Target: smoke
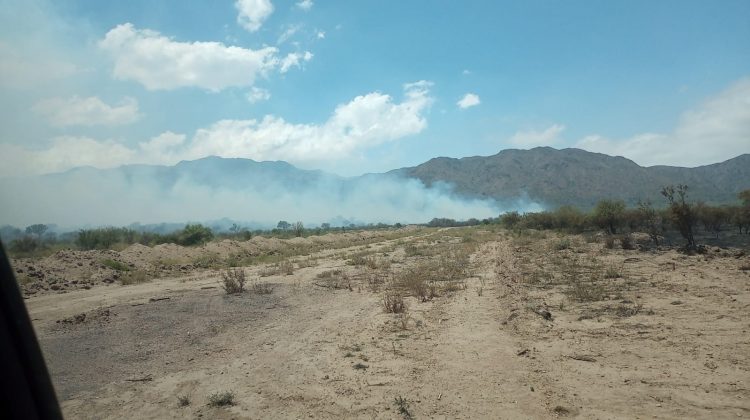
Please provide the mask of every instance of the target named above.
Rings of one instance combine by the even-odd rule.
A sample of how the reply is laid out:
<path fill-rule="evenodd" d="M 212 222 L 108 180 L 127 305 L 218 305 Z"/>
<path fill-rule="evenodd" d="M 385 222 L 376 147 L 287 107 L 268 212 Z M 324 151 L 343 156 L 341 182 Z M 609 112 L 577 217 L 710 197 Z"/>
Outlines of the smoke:
<path fill-rule="evenodd" d="M 493 200 L 459 197 L 448 184 L 437 183 L 428 188 L 420 181 L 387 174 L 342 178 L 316 171 L 303 171 L 279 162 L 251 163 L 272 166 L 255 167 L 249 172 L 237 168 L 238 160 L 188 161 L 185 165 L 201 162 L 200 166 L 182 167 L 136 166 L 110 170 L 83 168 L 60 174 L 0 180 L 0 198 L 4 204 L 0 212 L 0 224 L 24 226 L 36 223 L 48 223 L 70 228 L 85 226 L 124 226 L 137 222 L 143 224 L 195 221 L 202 222 L 226 218 L 274 228 L 279 220 L 302 221 L 308 226 L 345 220 L 367 223 L 424 223 L 436 217 L 459 219 L 495 217 L 507 210 L 537 210 L 540 206 L 525 199 L 503 205 Z"/>

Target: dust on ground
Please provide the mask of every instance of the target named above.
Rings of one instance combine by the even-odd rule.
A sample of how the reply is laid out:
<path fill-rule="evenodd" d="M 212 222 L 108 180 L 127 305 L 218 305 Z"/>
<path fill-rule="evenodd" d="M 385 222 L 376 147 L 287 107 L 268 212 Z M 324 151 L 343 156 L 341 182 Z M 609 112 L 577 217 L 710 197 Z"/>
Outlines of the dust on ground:
<path fill-rule="evenodd" d="M 79 268 L 107 257 L 159 276 L 141 284 L 122 285 L 116 280 L 57 290 L 40 288 L 26 300 L 66 416 L 70 418 L 493 418 L 734 418 L 750 416 L 750 258 L 746 247 L 709 247 L 707 253 L 689 256 L 672 249 L 620 249 L 596 237 L 528 231 L 514 233 L 492 227 L 416 230 L 391 234 L 357 234 L 283 240 L 260 238 L 245 242 L 222 241 L 195 248 L 133 246 L 120 252 L 70 251 L 51 260 L 21 266 L 59 268 L 70 284 Z M 238 265 L 248 278 L 248 292 L 227 296 L 219 281 L 228 261 L 239 261 L 253 256 L 252 265 Z M 405 297 L 406 313 L 385 313 L 383 297 L 395 293 Z M 231 405 L 209 404 L 211 394 L 231 393 Z M 267 282 L 273 293 L 252 293 L 252 283 Z M 206 269 L 194 266 L 208 255 L 213 256 Z M 292 261 L 291 276 L 279 264 Z"/>

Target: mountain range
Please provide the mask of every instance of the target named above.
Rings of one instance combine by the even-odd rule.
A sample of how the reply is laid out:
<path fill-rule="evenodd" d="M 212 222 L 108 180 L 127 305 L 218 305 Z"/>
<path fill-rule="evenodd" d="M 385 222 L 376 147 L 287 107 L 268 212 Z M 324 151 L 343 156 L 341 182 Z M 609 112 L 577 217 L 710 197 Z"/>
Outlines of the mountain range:
<path fill-rule="evenodd" d="M 528 150 L 504 150 L 494 155 L 459 158 L 438 157 L 416 166 L 354 177 L 344 177 L 318 170 L 304 170 L 282 161 L 256 161 L 248 159 L 209 157 L 168 166 L 152 165 L 126 165 L 110 169 L 83 167 L 59 173 L 31 177 L 0 179 L 0 224 L 23 226 L 35 223 L 53 223 L 70 226 L 125 225 L 132 223 L 155 223 L 215 220 L 225 218 L 260 226 L 274 226 L 280 220 L 301 220 L 307 223 L 347 224 L 342 221 L 401 223 L 426 222 L 436 216 L 460 219 L 493 217 L 504 211 L 516 210 L 521 212 L 570 205 L 586 210 L 592 208 L 600 199 L 620 199 L 633 206 L 640 200 L 651 200 L 657 207 L 665 204 L 659 192 L 664 185 L 683 184 L 689 185 L 689 199 L 714 204 L 735 204 L 740 191 L 750 188 L 750 154 L 744 154 L 720 163 L 692 168 L 662 166 L 642 167 L 628 159 L 574 149 L 541 147 Z"/>
<path fill-rule="evenodd" d="M 453 185 L 457 193 L 467 196 L 492 198 L 498 200 L 510 200 L 522 194 L 549 207 L 570 205 L 586 209 L 591 208 L 601 199 L 620 199 L 633 206 L 640 200 L 649 200 L 655 203 L 663 201 L 660 195 L 661 187 L 672 184 L 688 184 L 691 199 L 712 204 L 728 204 L 737 202 L 737 193 L 750 187 L 750 154 L 744 154 L 720 163 L 692 168 L 665 166 L 643 167 L 628 159 L 571 148 L 559 150 L 548 147 L 539 147 L 529 150 L 504 150 L 492 156 L 465 157 L 460 159 L 439 157 L 414 167 L 398 169 L 390 172 L 404 177 L 417 178 L 429 186 L 437 182 L 446 182 Z"/>

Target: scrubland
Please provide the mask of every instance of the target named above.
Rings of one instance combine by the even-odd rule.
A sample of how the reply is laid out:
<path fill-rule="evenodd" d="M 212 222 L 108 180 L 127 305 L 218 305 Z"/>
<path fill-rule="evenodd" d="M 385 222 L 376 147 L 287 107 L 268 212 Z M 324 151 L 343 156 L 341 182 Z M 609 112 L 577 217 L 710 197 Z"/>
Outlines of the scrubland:
<path fill-rule="evenodd" d="M 747 235 L 729 232 L 699 253 L 685 254 L 676 246 L 654 247 L 647 234 L 616 236 L 592 232 L 576 234 L 482 225 L 458 228 L 406 228 L 281 239 L 255 237 L 245 241 L 224 240 L 193 247 L 165 244 L 153 246 L 135 245 L 119 250 L 59 251 L 43 258 L 17 258 L 13 261 L 65 415 L 70 418 L 600 418 L 733 418 L 750 416 L 750 255 Z"/>

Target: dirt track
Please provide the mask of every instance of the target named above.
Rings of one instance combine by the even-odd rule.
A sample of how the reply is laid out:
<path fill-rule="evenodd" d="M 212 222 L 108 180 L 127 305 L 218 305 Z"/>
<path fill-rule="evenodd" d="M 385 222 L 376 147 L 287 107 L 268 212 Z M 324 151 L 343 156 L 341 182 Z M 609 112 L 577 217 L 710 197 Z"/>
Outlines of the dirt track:
<path fill-rule="evenodd" d="M 402 418 L 394 399 L 405 398 L 408 412 L 416 418 L 654 418 L 750 418 L 750 271 L 745 269 L 750 259 L 737 249 L 710 251 L 709 255 L 687 257 L 672 250 L 648 252 L 604 249 L 602 244 L 573 237 L 571 247 L 556 250 L 554 235 L 517 239 L 505 232 L 481 232 L 474 230 L 431 231 L 397 239 L 384 238 L 368 245 L 323 252 L 312 266 L 295 269 L 294 274 L 262 277 L 274 286 L 273 293 L 228 296 L 217 286 L 218 271 L 198 271 L 129 286 L 113 285 L 31 297 L 27 301 L 67 418 L 303 418 Z M 445 292 L 425 303 L 408 296 L 409 317 L 383 312 L 382 290 L 365 281 L 368 268 L 345 263 L 362 251 L 394 263 L 388 270 L 398 272 L 421 258 L 404 254 L 412 243 L 428 249 L 434 246 L 458 247 L 471 243 L 471 275 L 462 282 L 462 289 Z M 607 267 L 617 267 L 619 277 L 590 284 L 602 293 L 594 298 L 573 294 L 568 275 L 589 276 L 584 269 L 566 263 L 595 260 Z M 322 287 L 316 274 L 336 268 L 350 274 L 351 287 L 338 289 Z M 226 407 L 208 407 L 208 394 L 232 390 L 237 404 Z M 245 269 L 252 279 L 269 267 L 258 265 Z M 179 408 L 177 403 L 179 395 L 188 395 L 192 404 Z"/>

